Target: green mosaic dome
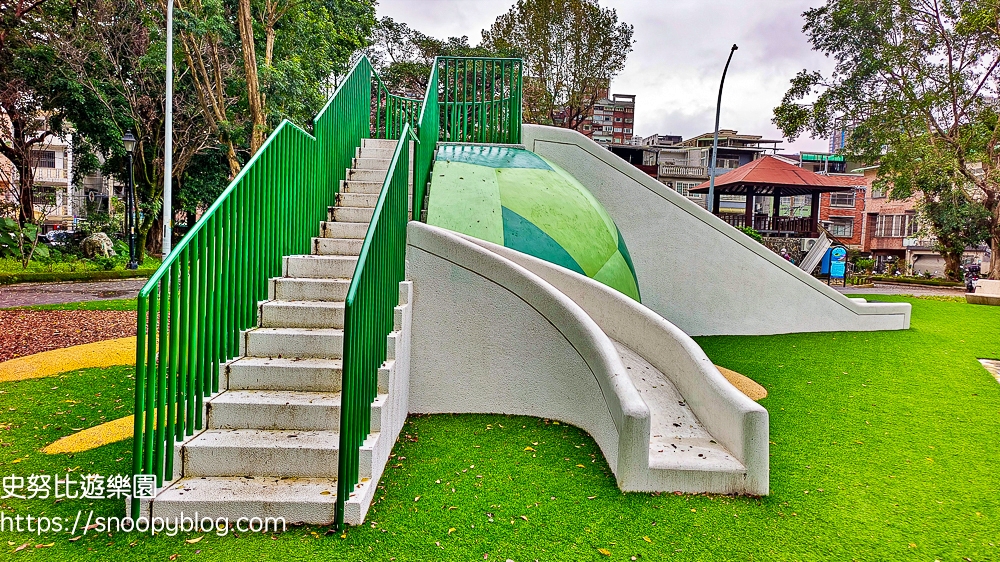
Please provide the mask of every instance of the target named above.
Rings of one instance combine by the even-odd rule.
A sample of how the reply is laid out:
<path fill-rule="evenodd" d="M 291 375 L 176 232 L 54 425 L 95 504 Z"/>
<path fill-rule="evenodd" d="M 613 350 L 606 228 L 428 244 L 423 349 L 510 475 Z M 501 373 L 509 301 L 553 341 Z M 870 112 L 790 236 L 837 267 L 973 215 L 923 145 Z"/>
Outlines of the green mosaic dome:
<path fill-rule="evenodd" d="M 625 243 L 616 225 L 603 207 L 582 184 L 561 168 L 532 152 L 518 148 L 491 146 L 442 145 L 438 148 L 431 184 L 427 223 L 511 248 L 586 275 L 636 300 L 640 300 L 637 278 Z"/>

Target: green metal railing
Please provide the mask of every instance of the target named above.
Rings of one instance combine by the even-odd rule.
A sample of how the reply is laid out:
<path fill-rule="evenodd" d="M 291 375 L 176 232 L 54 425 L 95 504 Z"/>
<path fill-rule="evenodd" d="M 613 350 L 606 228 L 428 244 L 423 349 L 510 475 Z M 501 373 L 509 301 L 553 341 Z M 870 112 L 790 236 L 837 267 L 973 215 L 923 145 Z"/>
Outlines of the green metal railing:
<path fill-rule="evenodd" d="M 422 100 L 392 94 L 377 75 L 373 74 L 372 138 L 393 139 L 400 138 L 404 126 L 408 124 L 415 129 Z"/>
<path fill-rule="evenodd" d="M 440 133 L 440 123 L 439 86 L 438 75 L 437 71 L 432 71 L 428 83 L 417 126 L 419 141 L 414 152 L 414 169 L 413 220 L 420 220 L 426 191 L 426 187 L 430 179 L 430 171 L 436 146 Z"/>
<path fill-rule="evenodd" d="M 343 365 L 336 525 L 342 526 L 344 515 L 343 505 L 358 482 L 360 448 L 370 431 L 370 407 L 378 392 L 378 369 L 386 361 L 388 335 L 393 329 L 394 309 L 399 299 L 399 284 L 404 280 L 404 262 L 409 190 L 409 139 L 415 137 L 409 124 L 405 124 L 396 147 L 364 240 L 345 302 Z"/>
<path fill-rule="evenodd" d="M 441 140 L 448 142 L 493 143 L 520 144 L 522 75 L 522 59 L 462 57 L 437 57 L 434 70 L 440 83 Z"/>
<path fill-rule="evenodd" d="M 257 302 L 267 299 L 267 279 L 280 275 L 283 255 L 309 253 L 310 241 L 334 199 L 361 139 L 371 135 L 371 91 L 373 71 L 367 59 L 361 58 L 313 122 L 315 138 L 287 121 L 281 123 L 233 181 L 166 258 L 138 294 L 136 385 L 132 473 L 155 475 L 158 486 L 174 477 L 174 443 L 203 427 L 203 400 L 219 389 L 219 367 L 239 352 L 239 333 L 255 324 Z"/>
<path fill-rule="evenodd" d="M 174 444 L 204 427 L 203 400 L 219 390 L 219 368 L 238 354 L 240 333 L 254 325 L 258 302 L 267 298 L 268 280 L 281 274 L 283 256 L 308 253 L 312 237 L 338 192 L 363 137 L 397 139 L 391 163 L 366 234 L 346 300 L 337 510 L 337 524 L 343 524 L 344 503 L 358 482 L 360 448 L 370 430 L 370 404 L 376 398 L 378 370 L 386 358 L 386 338 L 392 329 L 399 284 L 404 278 L 405 232 L 408 218 L 410 141 L 414 140 L 413 217 L 419 219 L 437 141 L 515 143 L 520 141 L 521 67 L 519 59 L 437 58 L 422 101 L 391 94 L 374 72 L 368 60 L 362 57 L 313 122 L 314 137 L 286 121 L 281 123 L 233 181 L 166 258 L 139 293 L 133 468 L 133 473 L 155 475 L 158 486 L 174 478 Z M 132 499 L 133 514 L 138 510 L 138 499 Z"/>

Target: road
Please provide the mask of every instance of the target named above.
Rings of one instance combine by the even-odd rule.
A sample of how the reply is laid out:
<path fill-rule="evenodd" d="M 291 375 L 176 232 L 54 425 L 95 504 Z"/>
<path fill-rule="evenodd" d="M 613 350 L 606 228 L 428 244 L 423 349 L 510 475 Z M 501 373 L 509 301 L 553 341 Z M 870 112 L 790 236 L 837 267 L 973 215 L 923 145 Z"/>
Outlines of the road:
<path fill-rule="evenodd" d="M 927 296 L 927 295 L 950 296 L 963 296 L 965 293 L 965 287 L 940 287 L 920 285 L 886 284 L 876 283 L 874 288 L 861 288 L 849 286 L 845 288 L 840 286 L 834 286 L 835 289 L 843 293 L 863 295 L 867 294 L 902 295 Z"/>
<path fill-rule="evenodd" d="M 92 282 L 26 283 L 7 285 L 0 285 L 0 308 L 35 305 L 102 300 L 134 298 L 145 283 L 145 278 L 132 279 L 115 280 Z"/>

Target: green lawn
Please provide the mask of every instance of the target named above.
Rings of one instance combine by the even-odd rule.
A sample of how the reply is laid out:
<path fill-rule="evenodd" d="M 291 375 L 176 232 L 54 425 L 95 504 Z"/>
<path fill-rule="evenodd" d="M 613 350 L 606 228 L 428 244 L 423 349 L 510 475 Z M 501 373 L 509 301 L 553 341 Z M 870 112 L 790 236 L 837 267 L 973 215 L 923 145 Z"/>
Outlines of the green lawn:
<path fill-rule="evenodd" d="M 975 359 L 1000 356 L 1000 309 L 947 301 L 873 296 L 876 300 L 913 302 L 913 328 L 906 332 L 808 334 L 758 337 L 711 337 L 698 340 L 715 362 L 744 373 L 763 384 L 771 394 L 762 403 L 771 413 L 771 495 L 763 499 L 620 493 L 594 442 L 579 429 L 538 419 L 480 415 L 411 417 L 381 484 L 382 488 L 365 527 L 349 529 L 344 538 L 323 528 L 297 528 L 280 535 L 207 536 L 195 543 L 184 542 L 199 536 L 88 535 L 71 543 L 70 536 L 0 533 L 0 549 L 30 544 L 10 559 L 166 560 L 177 553 L 179 560 L 292 560 L 314 558 L 345 560 L 663 560 L 994 560 L 1000 558 L 1000 386 Z M 99 422 L 99 416 L 129 412 L 128 371 L 111 369 L 40 380 L 0 384 L 0 471 L 5 475 L 70 469 L 108 474 L 123 471 L 130 461 L 128 441 L 70 457 L 43 457 L 36 448 L 73 429 Z M 75 516 L 78 509 L 120 514 L 122 506 L 114 501 L 26 501 L 0 500 L 5 513 Z"/>

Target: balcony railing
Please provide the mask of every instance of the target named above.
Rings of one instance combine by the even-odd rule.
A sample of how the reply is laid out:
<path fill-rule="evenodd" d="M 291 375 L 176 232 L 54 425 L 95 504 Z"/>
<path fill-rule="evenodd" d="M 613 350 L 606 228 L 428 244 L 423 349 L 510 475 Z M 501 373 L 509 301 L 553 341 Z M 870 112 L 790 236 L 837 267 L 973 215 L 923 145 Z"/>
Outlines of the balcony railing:
<path fill-rule="evenodd" d="M 808 235 L 812 234 L 812 222 L 810 218 L 798 217 L 784 217 L 758 216 L 753 218 L 753 228 L 761 233 L 772 234 L 785 234 Z M 734 227 L 739 228 L 747 226 L 746 216 L 742 214 L 722 214 L 718 217 Z"/>
<path fill-rule="evenodd" d="M 699 166 L 687 166 L 668 165 L 664 166 L 661 166 L 661 175 L 668 176 L 679 176 L 702 177 L 708 177 L 707 168 Z"/>

